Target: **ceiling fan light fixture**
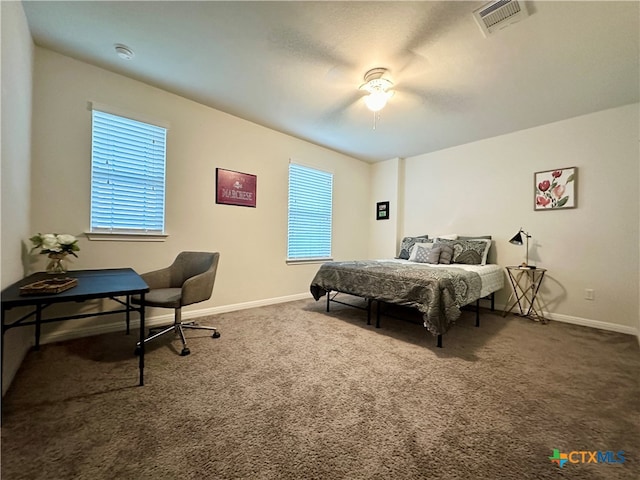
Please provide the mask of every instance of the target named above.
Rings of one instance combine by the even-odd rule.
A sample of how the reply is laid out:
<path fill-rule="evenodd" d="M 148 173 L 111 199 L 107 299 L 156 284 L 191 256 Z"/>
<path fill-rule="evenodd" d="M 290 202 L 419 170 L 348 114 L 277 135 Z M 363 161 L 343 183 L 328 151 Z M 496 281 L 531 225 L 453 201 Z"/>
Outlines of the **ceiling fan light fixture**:
<path fill-rule="evenodd" d="M 394 93 L 381 90 L 377 91 L 373 91 L 368 95 L 364 99 L 367 108 L 373 112 L 377 112 L 383 109 L 386 105 L 389 99 Z"/>
<path fill-rule="evenodd" d="M 383 76 L 388 70 L 384 68 L 375 68 L 367 72 L 364 77 L 365 84 L 360 85 L 359 89 L 366 91 L 370 94 L 363 98 L 366 105 L 372 112 L 377 112 L 386 106 L 387 102 L 393 95 L 393 83 Z"/>

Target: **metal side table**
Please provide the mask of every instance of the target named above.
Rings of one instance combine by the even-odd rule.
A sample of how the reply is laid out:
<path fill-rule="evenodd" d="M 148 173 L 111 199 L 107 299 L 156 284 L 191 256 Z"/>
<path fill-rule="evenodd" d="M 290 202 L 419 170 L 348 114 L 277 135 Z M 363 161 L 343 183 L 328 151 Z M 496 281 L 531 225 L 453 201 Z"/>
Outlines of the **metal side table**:
<path fill-rule="evenodd" d="M 506 307 L 503 313 L 503 317 L 512 312 L 517 306 L 518 310 L 514 314 L 532 319 L 544 324 L 549 322 L 544 316 L 538 293 L 547 270 L 543 268 L 534 268 L 518 266 L 507 266 L 506 268 L 510 282 L 512 286 L 512 292 L 506 304 Z"/>

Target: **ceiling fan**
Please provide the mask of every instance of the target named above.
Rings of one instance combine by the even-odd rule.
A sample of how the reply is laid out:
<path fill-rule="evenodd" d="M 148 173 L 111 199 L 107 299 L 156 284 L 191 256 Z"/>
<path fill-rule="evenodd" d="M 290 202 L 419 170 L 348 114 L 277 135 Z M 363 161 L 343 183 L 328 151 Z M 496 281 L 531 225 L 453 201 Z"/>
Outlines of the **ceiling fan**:
<path fill-rule="evenodd" d="M 371 23 L 394 25 L 392 18 L 400 19 L 409 12 L 413 19 L 401 36 L 385 37 L 385 41 L 373 36 L 372 42 L 378 47 L 369 52 L 378 59 L 366 71 L 362 78 L 358 72 L 363 67 L 362 50 L 358 49 L 359 44 L 355 41 L 353 50 L 349 50 L 349 44 L 335 40 L 329 41 L 322 37 L 292 27 L 271 32 L 270 41 L 274 47 L 282 50 L 295 61 L 303 58 L 304 62 L 330 66 L 324 78 L 333 85 L 333 90 L 343 92 L 330 98 L 335 100 L 319 121 L 323 124 L 337 124 L 354 105 L 361 104 L 374 112 L 374 128 L 380 113 L 395 95 L 402 98 L 398 105 L 427 105 L 440 107 L 453 94 L 445 88 L 429 82 L 425 77 L 434 67 L 424 53 L 432 42 L 436 42 L 444 32 L 457 23 L 469 9 L 468 2 L 435 2 L 397 3 L 389 2 L 375 8 L 358 4 L 346 13 L 356 16 L 369 15 Z M 353 36 L 344 34 L 346 40 Z M 354 82 L 358 77 L 363 80 Z"/>
<path fill-rule="evenodd" d="M 383 109 L 386 105 L 388 101 L 395 93 L 392 89 L 394 84 L 391 80 L 384 77 L 388 72 L 387 68 L 378 67 L 367 71 L 364 76 L 364 83 L 358 88 L 369 93 L 363 98 L 368 109 L 375 113 Z"/>

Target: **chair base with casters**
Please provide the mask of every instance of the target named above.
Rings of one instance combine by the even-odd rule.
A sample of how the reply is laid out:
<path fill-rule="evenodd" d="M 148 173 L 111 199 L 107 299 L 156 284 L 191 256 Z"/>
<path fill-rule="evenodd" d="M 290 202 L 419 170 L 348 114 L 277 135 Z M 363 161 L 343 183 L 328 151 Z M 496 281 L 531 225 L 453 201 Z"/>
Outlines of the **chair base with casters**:
<path fill-rule="evenodd" d="M 184 329 L 197 329 L 213 331 L 212 337 L 217 338 L 221 336 L 215 327 L 201 326 L 194 321 L 182 322 L 181 317 L 181 307 L 208 300 L 211 296 L 215 280 L 219 256 L 219 252 L 181 252 L 169 267 L 164 268 L 143 274 L 142 277 L 149 287 L 149 291 L 144 298 L 144 307 L 172 308 L 175 312 L 173 325 L 149 328 L 149 335 L 143 342 L 145 346 L 148 342 L 172 331 L 180 337 L 183 347 L 181 355 L 185 356 L 190 354 L 184 334 Z M 143 345 L 138 342 L 134 353 L 139 354 Z M 134 295 L 130 301 L 139 304 L 142 300 Z"/>
<path fill-rule="evenodd" d="M 149 328 L 149 336 L 144 341 L 145 344 L 163 335 L 173 331 L 180 337 L 183 347 L 180 355 L 185 356 L 190 354 L 190 351 L 187 345 L 183 329 L 190 329 L 207 330 L 212 331 L 212 338 L 219 338 L 220 334 L 217 329 L 214 327 L 199 325 L 194 321 L 181 322 L 181 309 L 175 309 L 175 320 L 173 324 L 168 326 L 155 327 Z M 140 341 L 136 345 L 135 354 L 139 356 L 141 346 Z"/>

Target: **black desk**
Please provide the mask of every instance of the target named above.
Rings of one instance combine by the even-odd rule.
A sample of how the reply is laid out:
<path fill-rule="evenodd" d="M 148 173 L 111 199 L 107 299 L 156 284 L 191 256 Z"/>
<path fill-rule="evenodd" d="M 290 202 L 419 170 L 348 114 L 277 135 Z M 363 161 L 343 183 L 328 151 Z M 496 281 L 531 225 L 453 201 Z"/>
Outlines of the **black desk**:
<path fill-rule="evenodd" d="M 130 312 L 138 311 L 140 316 L 139 385 L 144 385 L 144 346 L 145 310 L 143 306 L 134 306 L 130 301 L 132 295 L 140 295 L 144 303 L 145 293 L 149 291 L 149 287 L 133 269 L 125 268 L 123 269 L 111 269 L 71 271 L 56 276 L 72 277 L 78 279 L 78 284 L 72 288 L 62 292 L 54 294 L 20 295 L 20 287 L 55 276 L 44 272 L 35 273 L 17 282 L 3 290 L 1 294 L 1 314 L 2 336 L 0 367 L 0 385 L 4 353 L 4 335 L 7 330 L 18 327 L 35 325 L 35 349 L 39 348 L 41 325 L 46 323 L 126 312 L 127 329 L 130 321 Z M 69 302 L 82 302 L 88 300 L 102 298 L 110 298 L 125 307 L 124 309 L 73 315 L 63 317 L 47 318 L 42 317 L 43 310 L 53 304 Z M 30 312 L 11 323 L 6 324 L 5 312 L 15 307 L 33 307 Z M 116 297 L 127 297 L 124 302 Z"/>

